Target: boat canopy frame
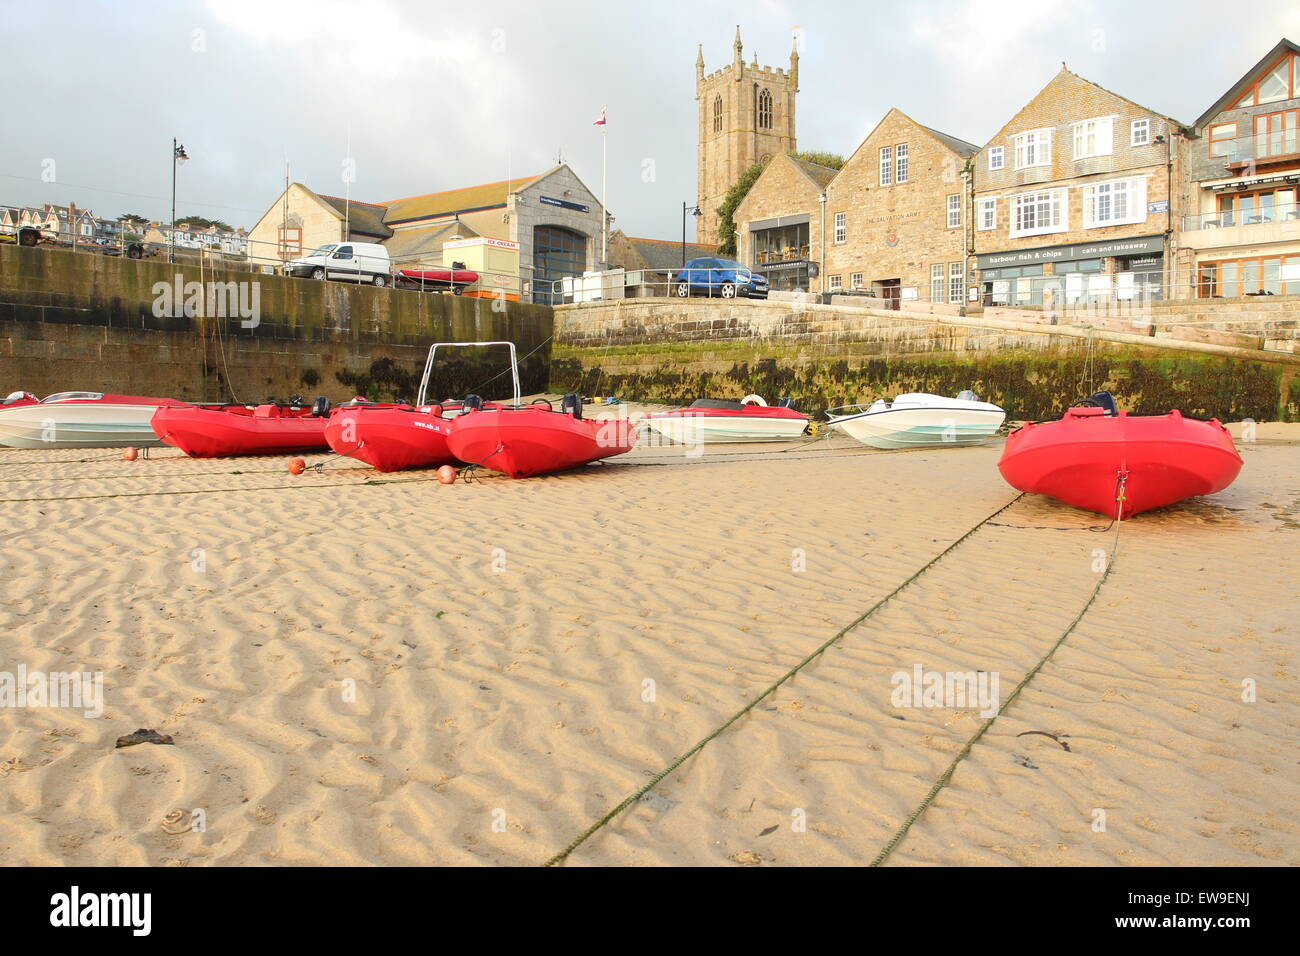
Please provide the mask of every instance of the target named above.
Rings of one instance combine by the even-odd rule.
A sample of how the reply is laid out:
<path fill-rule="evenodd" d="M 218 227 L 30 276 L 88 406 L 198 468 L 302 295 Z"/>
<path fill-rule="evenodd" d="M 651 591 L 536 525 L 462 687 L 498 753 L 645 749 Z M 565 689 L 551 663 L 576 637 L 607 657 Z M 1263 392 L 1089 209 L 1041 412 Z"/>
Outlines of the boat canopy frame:
<path fill-rule="evenodd" d="M 510 341 L 488 341 L 484 342 L 445 342 L 435 343 L 430 347 L 416 405 L 422 406 L 426 404 L 427 390 L 437 350 L 441 348 L 472 347 L 507 346 L 510 352 L 510 360 L 513 386 L 514 404 L 517 408 L 521 403 L 521 393 L 515 342 Z"/>

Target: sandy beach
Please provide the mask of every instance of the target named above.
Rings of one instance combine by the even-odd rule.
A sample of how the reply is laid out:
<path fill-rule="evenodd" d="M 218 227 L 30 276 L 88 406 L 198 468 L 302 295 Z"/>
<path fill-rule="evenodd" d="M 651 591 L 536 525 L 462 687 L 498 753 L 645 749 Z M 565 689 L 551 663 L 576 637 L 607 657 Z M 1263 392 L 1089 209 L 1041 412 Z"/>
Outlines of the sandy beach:
<path fill-rule="evenodd" d="M 870 863 L 984 722 L 977 706 L 897 707 L 892 675 L 923 671 L 996 673 L 1003 698 L 1049 650 L 1085 604 L 1114 539 L 1097 516 L 1009 489 L 994 467 L 1002 445 L 886 453 L 835 438 L 801 444 L 714 446 L 699 458 L 656 446 L 571 474 L 438 485 L 429 471 L 384 475 L 323 454 L 324 468 L 294 477 L 282 457 L 196 461 L 164 448 L 132 463 L 114 451 L 0 451 L 0 536 L 3 540 L 0 670 L 102 672 L 106 704 L 98 717 L 65 707 L 8 709 L 0 726 L 0 864 L 17 865 L 540 864 L 982 520 L 1009 506 L 572 853 L 565 865 L 789 865 Z M 1076 629 L 968 755 L 887 860 L 888 865 L 1300 865 L 1299 661 L 1300 426 L 1260 425 L 1237 483 L 1218 495 L 1139 516 L 1121 526 L 1116 565 Z M 113 746 L 138 727 L 173 736 L 174 745 Z"/>

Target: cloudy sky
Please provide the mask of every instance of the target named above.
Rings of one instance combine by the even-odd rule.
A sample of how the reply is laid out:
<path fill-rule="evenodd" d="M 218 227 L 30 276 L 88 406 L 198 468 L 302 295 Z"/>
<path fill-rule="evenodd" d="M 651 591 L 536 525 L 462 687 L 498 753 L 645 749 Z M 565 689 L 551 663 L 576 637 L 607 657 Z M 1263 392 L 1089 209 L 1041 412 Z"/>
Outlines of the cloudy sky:
<path fill-rule="evenodd" d="M 186 0 L 182 2 L 3 0 L 9 103 L 0 132 L 0 204 L 76 203 L 104 216 L 132 212 L 159 220 L 170 217 L 170 139 L 177 136 L 192 157 L 180 173 L 178 215 L 197 214 L 249 227 L 280 192 L 287 158 L 292 178 L 324 193 L 343 195 L 345 158 L 354 161 L 353 198 L 378 201 L 541 172 L 562 154 L 594 192 L 601 190 L 601 134 L 591 123 L 605 105 L 609 116 L 609 206 L 620 226 L 633 235 L 668 238 L 679 234 L 681 202 L 695 199 L 694 60 L 700 42 L 709 71 L 729 60 L 736 23 L 741 23 L 746 60 L 785 66 L 795 30 L 802 38 L 799 148 L 850 153 L 889 107 L 898 106 L 920 122 L 982 144 L 1066 62 L 1073 71 L 1161 112 L 1190 123 L 1283 36 L 1300 40 L 1300 4 L 1287 0 L 1249 0 L 1246 16 L 1227 16 L 1221 1 L 1011 0 L 664 2 L 541 0 L 455 2 L 382 0 Z"/>

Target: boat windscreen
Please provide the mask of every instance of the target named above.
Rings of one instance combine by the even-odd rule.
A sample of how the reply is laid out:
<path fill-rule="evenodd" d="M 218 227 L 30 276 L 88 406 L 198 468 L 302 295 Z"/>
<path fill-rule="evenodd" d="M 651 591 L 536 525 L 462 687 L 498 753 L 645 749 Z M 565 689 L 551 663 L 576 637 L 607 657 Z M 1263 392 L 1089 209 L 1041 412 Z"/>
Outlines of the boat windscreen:
<path fill-rule="evenodd" d="M 740 410 L 743 406 L 742 402 L 702 398 L 694 401 L 690 407 L 695 408 L 721 409 Z"/>
<path fill-rule="evenodd" d="M 73 391 L 53 394 L 41 400 L 41 403 L 48 403 L 71 400 L 90 400 L 95 401 L 104 399 L 103 393 L 83 392 Z"/>

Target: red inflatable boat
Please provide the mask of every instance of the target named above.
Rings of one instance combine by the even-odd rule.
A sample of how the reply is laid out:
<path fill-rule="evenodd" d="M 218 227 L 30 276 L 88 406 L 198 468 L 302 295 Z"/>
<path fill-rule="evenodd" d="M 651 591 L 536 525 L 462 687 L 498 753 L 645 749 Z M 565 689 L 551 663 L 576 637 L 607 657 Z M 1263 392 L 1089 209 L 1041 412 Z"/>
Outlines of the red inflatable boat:
<path fill-rule="evenodd" d="M 449 288 L 458 295 L 466 287 L 478 281 L 479 275 L 476 271 L 465 269 L 434 268 L 436 269 L 403 269 L 398 272 L 398 278 L 406 284 L 418 286 L 422 289 L 444 290 Z"/>
<path fill-rule="evenodd" d="M 455 457 L 469 464 L 479 465 L 515 478 L 529 477 L 572 468 L 627 452 L 636 444 L 636 428 L 626 419 L 604 419 L 588 420 L 581 418 L 580 400 L 566 395 L 566 410 L 556 412 L 545 399 L 527 406 L 488 405 L 467 411 L 452 420 L 448 446 Z"/>
<path fill-rule="evenodd" d="M 362 461 L 382 472 L 386 472 L 456 463 L 456 459 L 447 448 L 452 424 L 443 418 L 444 414 L 460 410 L 458 405 L 443 406 L 438 404 L 415 407 L 407 404 L 376 404 L 359 402 L 340 406 L 331 413 L 325 429 L 325 438 L 333 451 Z"/>
<path fill-rule="evenodd" d="M 1219 492 L 1232 483 L 1243 463 L 1227 430 L 1216 420 L 1207 421 L 1184 418 L 1178 410 L 1159 416 L 1134 416 L 1113 410 L 1113 399 L 1106 395 L 1110 407 L 1070 407 L 1060 421 L 1027 424 L 1009 433 L 998 467 L 1005 480 L 1017 490 L 1048 495 L 1066 503 L 1112 517 L 1127 517 L 1191 497 Z"/>
<path fill-rule="evenodd" d="M 149 422 L 153 431 L 164 443 L 177 447 L 189 456 L 197 458 L 276 454 L 322 450 L 328 447 L 324 435 L 326 420 L 311 407 L 268 403 L 255 406 L 233 405 L 180 405 L 160 407 Z"/>

